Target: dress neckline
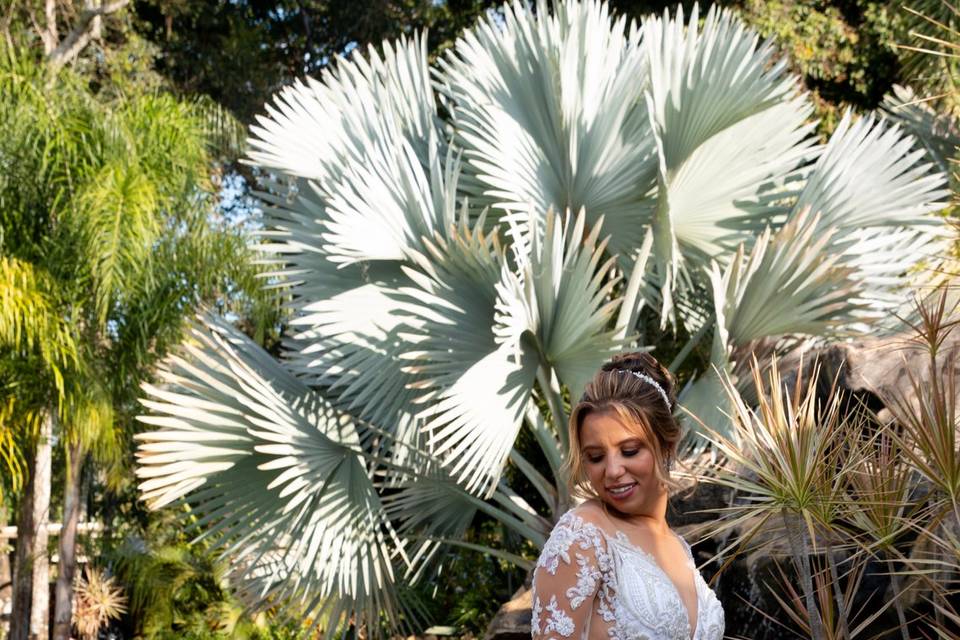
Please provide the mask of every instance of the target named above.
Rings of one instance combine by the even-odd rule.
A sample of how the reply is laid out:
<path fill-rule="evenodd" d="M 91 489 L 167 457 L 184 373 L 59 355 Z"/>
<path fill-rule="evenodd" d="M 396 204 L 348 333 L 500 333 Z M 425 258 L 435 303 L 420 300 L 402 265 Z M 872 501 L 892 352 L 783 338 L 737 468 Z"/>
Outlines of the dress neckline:
<path fill-rule="evenodd" d="M 701 594 L 697 579 L 698 572 L 695 564 L 689 554 L 689 549 L 681 536 L 670 528 L 670 532 L 680 542 L 687 558 L 687 565 L 691 571 L 696 598 L 697 611 L 695 617 L 695 628 L 691 630 L 689 610 L 685 604 L 678 587 L 661 566 L 653 554 L 632 542 L 625 533 L 619 530 L 614 531 L 615 535 L 611 537 L 607 532 L 600 528 L 605 538 L 624 545 L 636 552 L 652 564 L 671 586 L 681 606 L 684 610 L 690 640 L 694 640 L 700 627 L 700 618 L 702 610 Z"/>

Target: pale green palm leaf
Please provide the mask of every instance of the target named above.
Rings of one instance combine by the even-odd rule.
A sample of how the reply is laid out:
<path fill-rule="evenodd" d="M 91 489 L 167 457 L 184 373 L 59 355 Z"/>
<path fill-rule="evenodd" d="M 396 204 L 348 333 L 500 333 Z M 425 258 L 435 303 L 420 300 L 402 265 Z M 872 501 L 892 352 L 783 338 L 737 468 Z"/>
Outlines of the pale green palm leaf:
<path fill-rule="evenodd" d="M 734 364 L 730 359 L 733 350 L 764 338 L 800 334 L 822 336 L 843 334 L 863 306 L 858 301 L 858 281 L 852 279 L 853 269 L 844 265 L 839 254 L 829 252 L 833 233 L 820 230 L 818 216 L 803 211 L 775 232 L 769 229 L 759 236 L 748 254 L 742 245 L 725 269 L 714 263 L 709 272 L 715 307 L 715 333 L 711 350 L 711 369 L 682 393 L 680 399 L 684 407 L 711 428 L 722 433 L 729 433 L 729 406 L 724 405 L 723 380 L 731 376 Z M 693 430 L 699 431 L 694 421 Z"/>
<path fill-rule="evenodd" d="M 432 433 L 427 449 L 444 461 L 451 475 L 472 492 L 492 493 L 521 424 L 526 401 L 531 391 L 538 360 L 532 346 L 517 331 L 506 341 L 495 335 L 497 325 L 503 323 L 504 310 L 515 306 L 498 299 L 511 291 L 497 287 L 508 270 L 497 236 L 484 234 L 482 215 L 471 228 L 465 218 L 445 237 L 438 235 L 426 245 L 427 254 L 410 253 L 415 267 L 405 270 L 416 285 L 400 291 L 407 300 L 418 305 L 416 323 L 404 337 L 411 344 L 404 358 L 410 361 L 407 370 L 421 379 L 415 385 L 421 390 L 425 428 Z"/>
<path fill-rule="evenodd" d="M 723 274 L 715 263 L 710 275 L 717 293 L 722 294 L 716 305 L 716 317 L 728 344 L 741 345 L 763 338 L 782 335 L 801 334 L 839 337 L 860 307 L 856 300 L 857 282 L 852 279 L 853 269 L 844 265 L 839 255 L 829 251 L 834 232 L 821 230 L 817 215 L 805 213 L 793 218 L 775 233 L 768 229 L 758 237 L 749 254 L 741 247 Z"/>
<path fill-rule="evenodd" d="M 325 70 L 322 83 L 312 80 L 283 89 L 252 131 L 250 158 L 260 167 L 311 181 L 323 219 L 322 247 L 331 261 L 348 264 L 368 260 L 402 260 L 406 249 L 418 246 L 419 238 L 443 226 L 444 190 L 437 187 L 444 176 L 443 160 L 447 155 L 427 69 L 425 37 L 420 36 L 391 45 L 384 43 L 383 58 L 371 47 L 369 60 L 357 53 L 349 59 L 339 59 L 335 71 Z"/>
<path fill-rule="evenodd" d="M 914 276 L 911 272 L 924 261 L 942 256 L 949 245 L 948 230 L 937 212 L 945 206 L 947 192 L 943 174 L 936 172 L 924 149 L 917 149 L 913 137 L 904 133 L 898 125 L 891 125 L 872 116 L 856 119 L 848 112 L 844 116 L 817 162 L 794 208 L 794 213 L 809 208 L 820 215 L 819 229 L 838 228 L 829 250 L 840 253 L 845 264 L 856 267 L 854 278 L 860 282 L 859 295 L 868 307 L 860 314 L 867 322 L 850 327 L 862 331 L 879 323 L 891 326 L 891 318 L 904 306 L 903 290 Z"/>
<path fill-rule="evenodd" d="M 445 540 L 458 540 L 462 538 L 473 520 L 478 509 L 471 498 L 449 473 L 432 458 L 421 453 L 415 453 L 408 460 L 408 468 L 417 468 L 416 477 L 410 475 L 394 486 L 400 490 L 384 497 L 384 504 L 389 518 L 397 524 L 398 533 L 409 541 L 409 554 L 411 562 L 408 575 L 413 583 L 421 580 L 432 565 L 436 564 Z"/>
<path fill-rule="evenodd" d="M 324 211 L 322 196 L 313 184 L 297 179 L 292 187 L 280 182 L 266 183 L 272 193 L 259 194 L 265 202 L 264 214 L 267 230 L 260 233 L 264 241 L 259 247 L 264 254 L 262 262 L 269 266 L 265 274 L 293 293 L 289 306 L 293 312 L 291 328 L 284 340 L 286 366 L 306 383 L 329 389 L 336 404 L 388 430 L 409 411 L 416 394 L 406 387 L 414 379 L 403 371 L 398 356 L 402 343 L 396 335 L 401 325 L 409 322 L 410 314 L 404 311 L 404 303 L 386 294 L 410 283 L 397 261 L 385 260 L 362 264 L 339 264 L 330 260 L 323 247 Z"/>
<path fill-rule="evenodd" d="M 942 174 L 932 171 L 933 167 L 923 151 L 914 149 L 915 140 L 896 125 L 891 126 L 873 116 L 856 118 L 848 111 L 844 115 L 815 166 L 793 209 L 795 213 L 808 208 L 821 215 L 819 225 L 822 230 L 833 225 L 841 230 L 834 242 L 843 242 L 850 230 L 873 227 L 905 227 L 923 229 L 942 226 L 942 220 L 933 214 L 944 206 L 942 199 L 947 195 Z"/>
<path fill-rule="evenodd" d="M 950 161 L 956 157 L 960 146 L 960 132 L 954 119 L 945 114 L 939 114 L 914 93 L 909 87 L 894 85 L 892 95 L 886 95 L 881 107 L 888 118 L 903 125 L 905 129 L 915 137 L 936 163 L 939 171 L 948 174 L 955 170 Z"/>
<path fill-rule="evenodd" d="M 342 60 L 337 74 L 327 74 L 324 85 L 316 83 L 284 98 L 270 120 L 263 119 L 253 159 L 297 176 L 292 189 L 276 182 L 266 220 L 270 242 L 262 246 L 279 268 L 271 273 L 293 289 L 294 330 L 286 342 L 288 362 L 297 373 L 336 392 L 337 403 L 385 428 L 409 418 L 412 378 L 403 372 L 396 356 L 403 345 L 396 332 L 401 322 L 412 323 L 403 303 L 385 294 L 410 283 L 399 267 L 407 250 L 420 247 L 420 238 L 453 223 L 460 162 L 449 149 L 443 159 L 431 89 L 428 80 L 424 40 L 386 47 L 383 61 L 373 51 L 371 62 L 357 56 L 351 61 Z M 289 137 L 308 137 L 317 136 L 319 157 L 309 156 L 311 164 L 288 153 Z M 353 103 L 374 105 L 379 100 L 383 109 L 354 110 Z M 326 117 L 310 126 L 305 121 L 322 108 Z"/>
<path fill-rule="evenodd" d="M 558 216 L 548 211 L 540 231 L 540 217 L 531 212 L 524 218 L 510 216 L 514 267 L 509 266 L 496 238 L 483 235 L 481 218 L 471 231 L 463 222 L 459 232 L 447 240 L 438 239 L 429 256 L 415 255 L 419 271 L 410 273 L 420 288 L 405 293 L 424 302 L 421 331 L 411 333 L 413 370 L 424 377 L 424 402 L 433 403 L 427 413 L 433 453 L 443 459 L 452 476 L 472 492 L 492 492 L 518 432 L 536 374 L 552 371 L 577 394 L 601 362 L 623 344 L 612 322 L 619 300 L 609 298 L 616 281 L 609 276 L 614 259 L 602 260 L 604 245 L 596 241 L 602 232 L 599 224 L 585 237 L 585 213 L 562 224 Z"/>
<path fill-rule="evenodd" d="M 154 509 L 184 497 L 204 516 L 198 522 L 232 560 L 244 594 L 264 596 L 333 599 L 363 622 L 376 623 L 381 610 L 398 611 L 399 604 L 394 587 L 392 557 L 397 548 L 359 446 L 359 424 L 306 387 L 242 334 L 222 323 L 206 317 L 203 327 L 194 327 L 180 355 L 169 357 L 160 373 L 165 385 L 144 387 L 151 398 L 142 402 L 152 413 L 139 419 L 159 429 L 138 435 L 140 490 Z"/>
<path fill-rule="evenodd" d="M 551 207 L 560 211 L 585 209 L 591 226 L 603 215 L 613 236 L 613 250 L 620 251 L 641 244 L 644 223 L 649 221 L 653 205 L 648 193 L 654 184 L 655 170 L 649 125 L 641 95 L 646 75 L 638 48 L 639 30 L 623 18 L 613 21 L 606 4 L 590 1 L 556 3 L 552 11 L 541 1 L 535 11 L 517 2 L 503 7 L 503 18 L 490 16 L 463 34 L 446 58 L 439 60 L 439 83 L 445 99 L 449 100 L 457 144 L 464 149 L 467 190 L 481 203 L 506 212 L 525 213 L 531 205 L 542 215 Z"/>
<path fill-rule="evenodd" d="M 533 331 L 546 364 L 554 369 L 561 382 L 567 385 L 572 397 L 578 397 L 601 364 L 625 344 L 625 339 L 617 339 L 617 329 L 611 325 L 621 299 L 610 295 L 618 280 L 611 276 L 615 258 L 603 259 L 609 237 L 598 241 L 606 232 L 601 217 L 587 234 L 585 213 L 582 209 L 575 217 L 568 213 L 564 221 L 551 211 L 547 212 L 543 231 L 538 230 L 538 217 L 530 212 L 525 221 L 526 230 L 521 230 L 516 216 L 511 216 L 514 238 L 530 238 L 529 246 L 514 245 L 519 271 L 518 299 L 524 299 L 528 313 L 505 314 L 505 318 L 530 318 L 527 329 Z"/>
<path fill-rule="evenodd" d="M 711 8 L 700 28 L 696 7 L 687 25 L 681 9 L 675 17 L 651 18 L 644 21 L 642 46 L 649 71 L 649 86 L 644 94 L 657 147 L 657 170 L 653 276 L 660 291 L 663 324 L 676 322 L 675 295 L 694 289 L 702 267 L 750 238 L 779 215 L 781 219 L 788 211 L 778 202 L 796 193 L 795 180 L 801 177 L 799 170 L 812 153 L 811 126 L 806 121 L 811 111 L 808 101 L 798 95 L 796 79 L 784 73 L 786 61 L 774 62 L 774 48 L 770 42 L 759 44 L 759 36 L 727 11 Z"/>

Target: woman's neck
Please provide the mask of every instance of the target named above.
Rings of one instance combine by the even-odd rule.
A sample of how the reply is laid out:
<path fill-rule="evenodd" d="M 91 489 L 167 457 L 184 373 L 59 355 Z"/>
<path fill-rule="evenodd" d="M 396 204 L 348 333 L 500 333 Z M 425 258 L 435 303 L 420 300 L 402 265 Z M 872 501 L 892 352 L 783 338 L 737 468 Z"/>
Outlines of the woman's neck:
<path fill-rule="evenodd" d="M 639 525 L 658 535 L 665 535 L 671 532 L 666 520 L 666 514 L 668 495 L 665 490 L 648 504 L 644 505 L 644 508 L 635 513 L 624 513 L 607 504 L 608 513 L 632 525 Z"/>

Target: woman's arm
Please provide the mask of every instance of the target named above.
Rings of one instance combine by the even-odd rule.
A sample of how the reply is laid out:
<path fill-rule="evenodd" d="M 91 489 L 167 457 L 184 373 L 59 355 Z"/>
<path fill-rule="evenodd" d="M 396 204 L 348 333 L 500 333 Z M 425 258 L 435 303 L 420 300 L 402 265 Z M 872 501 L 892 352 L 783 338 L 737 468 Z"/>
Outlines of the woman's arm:
<path fill-rule="evenodd" d="M 533 613 L 531 623 L 532 640 L 560 640 L 568 638 L 579 640 L 585 637 L 596 604 L 605 626 L 610 621 L 608 602 L 610 595 L 609 579 L 610 563 L 605 540 L 598 526 L 570 512 L 560 519 L 543 549 L 533 576 Z"/>

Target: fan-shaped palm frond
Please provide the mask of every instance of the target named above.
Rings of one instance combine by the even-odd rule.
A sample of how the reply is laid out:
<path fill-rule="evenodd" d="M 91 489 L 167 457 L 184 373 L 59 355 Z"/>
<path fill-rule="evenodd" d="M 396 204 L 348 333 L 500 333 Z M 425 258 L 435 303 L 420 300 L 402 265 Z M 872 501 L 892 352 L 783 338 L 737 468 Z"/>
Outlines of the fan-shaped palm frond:
<path fill-rule="evenodd" d="M 784 62 L 772 63 L 774 49 L 770 41 L 758 46 L 759 36 L 747 29 L 727 11 L 710 9 L 700 30 L 696 8 L 685 26 L 682 8 L 672 20 L 669 15 L 644 21 L 643 45 L 650 70 L 650 84 L 645 96 L 651 116 L 658 154 L 657 206 L 654 222 L 656 280 L 661 293 L 663 323 L 676 321 L 675 290 L 688 290 L 710 259 L 728 252 L 783 212 L 776 203 L 791 194 L 790 180 L 811 152 L 811 125 L 804 123 L 810 114 L 810 105 L 797 95 L 797 79 L 786 75 Z"/>
<path fill-rule="evenodd" d="M 954 118 L 950 116 L 937 113 L 908 87 L 898 85 L 894 85 L 892 94 L 885 97 L 882 106 L 883 111 L 887 118 L 902 125 L 926 151 L 930 159 L 934 160 L 939 171 L 946 174 L 952 173 L 955 169 L 949 162 L 957 156 L 960 145 L 960 131 Z"/>
<path fill-rule="evenodd" d="M 342 264 L 366 260 L 402 260 L 404 250 L 417 244 L 421 236 L 443 226 L 444 190 L 435 187 L 444 177 L 442 162 L 446 154 L 427 69 L 425 40 L 422 36 L 410 41 L 401 41 L 396 47 L 385 45 L 383 59 L 371 48 L 369 61 L 356 53 L 349 61 L 341 59 L 336 71 L 325 71 L 322 83 L 311 80 L 283 90 L 268 109 L 269 118 L 261 117 L 253 130 L 251 158 L 263 167 L 314 182 L 324 226 L 321 236 L 328 259 Z"/>
<path fill-rule="evenodd" d="M 467 192 L 479 202 L 507 212 L 525 213 L 532 205 L 541 216 L 551 207 L 559 211 L 584 209 L 591 226 L 603 215 L 610 230 L 614 229 L 614 251 L 640 244 L 654 206 L 648 193 L 656 182 L 649 122 L 641 97 L 646 74 L 639 47 L 639 30 L 622 18 L 612 22 L 607 5 L 592 0 L 583 3 L 558 3 L 552 15 L 545 2 L 539 2 L 535 12 L 518 2 L 504 6 L 503 18 L 490 16 L 460 38 L 447 57 L 440 61 L 442 95 L 450 102 L 456 143 L 464 149 Z"/>
<path fill-rule="evenodd" d="M 946 252 L 948 229 L 936 212 L 944 207 L 947 192 L 943 174 L 930 171 L 933 167 L 923 151 L 915 149 L 915 140 L 896 125 L 890 126 L 872 116 L 856 119 L 848 112 L 844 116 L 817 162 L 794 208 L 794 213 L 807 208 L 820 214 L 819 227 L 822 231 L 832 227 L 838 228 L 830 248 L 843 256 L 843 262 L 857 269 L 856 279 L 862 283 L 859 294 L 869 305 L 869 314 L 874 320 L 882 318 L 903 305 L 902 296 L 890 294 L 902 290 L 910 276 L 909 269 L 922 261 Z"/>
<path fill-rule="evenodd" d="M 619 301 L 607 299 L 615 282 L 608 278 L 613 259 L 600 264 L 604 246 L 597 243 L 599 225 L 584 239 L 585 221 L 583 213 L 563 224 L 552 212 L 548 212 L 541 232 L 536 214 L 531 213 L 521 222 L 512 221 L 514 268 L 509 267 L 497 237 L 483 234 L 481 217 L 471 230 L 465 223 L 447 240 L 438 237 L 429 255 L 414 255 L 418 270 L 408 272 L 419 288 L 406 290 L 411 299 L 422 300 L 419 329 L 408 337 L 417 349 L 407 354 L 411 370 L 424 377 L 422 402 L 431 402 L 426 428 L 433 432 L 433 453 L 446 459 L 452 474 L 470 490 L 491 493 L 515 440 L 536 376 L 552 369 L 574 389 L 580 389 L 600 363 L 621 343 L 610 324 Z"/>
<path fill-rule="evenodd" d="M 806 211 L 797 215 L 775 233 L 768 229 L 759 237 L 748 255 L 742 245 L 725 270 L 714 262 L 709 274 L 713 289 L 716 324 L 711 353 L 711 370 L 681 394 L 682 405 L 711 428 L 725 434 L 730 427 L 729 416 L 731 408 L 719 401 L 723 380 L 730 377 L 734 363 L 729 360 L 733 349 L 767 337 L 800 334 L 820 336 L 836 335 L 845 332 L 863 304 L 858 304 L 858 281 L 852 278 L 853 269 L 843 265 L 839 254 L 829 252 L 832 233 L 821 231 L 818 216 Z"/>
<path fill-rule="evenodd" d="M 601 217 L 588 233 L 585 213 L 582 209 L 575 218 L 569 213 L 562 222 L 560 216 L 548 211 L 543 231 L 539 231 L 537 217 L 530 213 L 525 221 L 526 231 L 521 230 L 521 225 L 512 220 L 514 238 L 531 238 L 530 247 L 514 244 L 519 273 L 518 290 L 527 310 L 523 315 L 533 320 L 524 330 L 530 330 L 536 338 L 541 356 L 568 388 L 573 397 L 578 397 L 599 366 L 624 344 L 610 325 L 621 300 L 611 295 L 618 280 L 610 276 L 615 258 L 603 259 L 609 236 L 598 242 L 606 234 Z"/>
<path fill-rule="evenodd" d="M 472 491 L 491 492 L 522 421 L 522 411 L 532 387 L 538 361 L 532 346 L 523 339 L 523 331 L 512 330 L 507 341 L 498 340 L 496 326 L 524 320 L 508 312 L 517 308 L 508 297 L 512 291 L 497 287 L 502 278 L 511 278 L 497 236 L 484 234 L 482 216 L 471 229 L 465 217 L 447 239 L 438 235 L 425 245 L 427 253 L 410 254 L 416 268 L 405 270 L 416 286 L 400 290 L 414 304 L 417 323 L 405 336 L 411 348 L 403 357 L 410 361 L 406 370 L 423 380 L 415 385 L 424 391 L 418 402 L 428 404 L 425 428 L 433 432 L 431 452 L 451 462 L 451 474 Z"/>
<path fill-rule="evenodd" d="M 946 194 L 943 175 L 931 172 L 932 165 L 922 151 L 913 150 L 914 140 L 908 135 L 903 134 L 899 126 L 891 126 L 873 116 L 856 119 L 848 110 L 844 115 L 810 175 L 794 207 L 794 212 L 809 208 L 821 215 L 820 228 L 834 226 L 844 231 L 863 227 L 886 226 L 940 226 L 940 220 L 932 214 L 943 207 L 942 199 Z M 836 241 L 842 241 L 845 232 Z"/>
<path fill-rule="evenodd" d="M 427 69 L 424 37 L 386 47 L 382 60 L 372 49 L 370 62 L 357 54 L 349 61 L 341 60 L 337 72 L 326 73 L 323 83 L 300 84 L 279 95 L 271 116 L 254 129 L 252 158 L 266 168 L 282 170 L 294 187 L 273 182 L 274 194 L 262 194 L 271 205 L 265 212 L 270 243 L 261 248 L 279 256 L 273 275 L 292 288 L 295 331 L 287 342 L 290 365 L 307 380 L 337 389 L 338 403 L 385 428 L 409 418 L 412 396 L 407 387 L 413 380 L 400 368 L 398 326 L 410 314 L 385 293 L 410 284 L 398 265 L 408 250 L 422 247 L 420 238 L 453 223 L 459 162 L 444 146 Z M 303 143 L 292 148 L 293 139 Z"/>
<path fill-rule="evenodd" d="M 204 536 L 216 536 L 217 544 L 235 560 L 234 573 L 242 581 L 241 592 L 247 595 L 308 598 L 333 598 L 361 622 L 376 623 L 381 611 L 399 613 L 391 559 L 397 548 L 390 539 L 390 528 L 360 452 L 357 425 L 303 385 L 245 337 L 220 322 L 207 318 L 190 332 L 191 341 L 161 372 L 163 387 L 144 386 L 150 398 L 142 402 L 153 414 L 139 419 L 159 429 L 136 436 L 140 440 L 138 473 L 145 499 L 156 506 L 186 497 L 203 515 L 199 523 L 209 525 Z"/>

